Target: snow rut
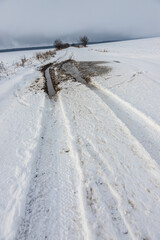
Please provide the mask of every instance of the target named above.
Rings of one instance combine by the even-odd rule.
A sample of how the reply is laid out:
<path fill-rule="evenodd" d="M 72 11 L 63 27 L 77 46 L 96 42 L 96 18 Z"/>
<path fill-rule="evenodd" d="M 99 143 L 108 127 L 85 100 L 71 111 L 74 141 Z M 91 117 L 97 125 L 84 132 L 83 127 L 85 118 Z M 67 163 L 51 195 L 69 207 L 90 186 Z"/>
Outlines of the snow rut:
<path fill-rule="evenodd" d="M 154 234 L 149 232 L 150 227 L 155 225 L 157 230 L 158 228 L 159 217 L 154 212 L 160 210 L 156 203 L 160 198 L 158 190 L 160 183 L 160 174 L 159 167 L 144 148 L 131 133 L 125 124 L 118 118 L 107 104 L 102 99 L 97 93 L 94 88 L 89 88 L 84 85 L 74 82 L 68 84 L 59 94 L 69 122 L 70 127 L 72 130 L 72 136 L 75 140 L 83 175 L 84 183 L 84 201 L 86 201 L 88 206 L 86 215 L 92 234 L 92 239 L 142 239 L 149 238 L 156 239 L 159 233 L 158 230 Z M 155 204 L 155 209 L 151 211 L 151 205 Z M 141 227 L 138 222 L 145 222 Z"/>
<path fill-rule="evenodd" d="M 156 162 L 160 165 L 159 143 L 160 141 L 160 126 L 152 119 L 139 110 L 135 108 L 113 93 L 107 89 L 105 89 L 101 86 L 94 82 L 93 81 L 93 86 L 91 83 L 91 90 L 93 90 L 96 95 L 109 107 L 110 107 L 115 114 L 124 124 L 130 131 L 133 136 L 137 139 L 141 145 L 148 153 L 153 159 L 153 161 L 156 160 Z"/>
<path fill-rule="evenodd" d="M 160 206 L 156 203 L 160 201 L 160 196 L 159 192 L 160 184 L 160 170 L 158 165 L 155 161 L 157 159 L 146 141 L 142 141 L 142 135 L 135 131 L 136 117 L 138 120 L 138 126 L 141 127 L 141 120 L 145 123 L 146 127 L 143 133 L 146 137 L 155 132 L 160 130 L 159 125 L 142 113 L 109 91 L 94 83 L 87 85 L 86 81 L 75 81 L 80 78 L 76 69 L 72 67 L 71 75 L 60 74 L 64 80 L 57 83 L 60 90 L 55 98 L 51 100 L 44 121 L 43 131 L 39 145 L 40 150 L 37 154 L 30 186 L 26 201 L 25 215 L 21 222 L 17 235 L 17 240 L 22 239 L 35 239 L 39 240 L 44 239 L 92 239 L 98 240 L 115 239 L 119 240 L 130 239 L 142 240 L 147 239 L 157 239 L 160 233 L 159 228 L 159 218 Z M 155 148 L 158 152 L 158 145 L 155 144 Z M 148 130 L 148 125 L 152 131 Z M 150 229 L 156 230 L 151 232 Z"/>
<path fill-rule="evenodd" d="M 80 165 L 79 152 L 77 151 L 76 140 L 75 136 L 72 134 L 71 125 L 67 116 L 67 112 L 62 101 L 60 97 L 59 97 L 61 108 L 62 111 L 65 124 L 68 134 L 68 142 L 67 140 L 72 156 L 72 162 L 73 160 L 76 167 L 78 178 L 79 179 L 77 189 L 77 193 L 79 197 L 79 208 L 81 212 L 83 222 L 85 233 L 85 239 L 90 239 L 91 234 L 89 230 L 87 220 L 88 222 L 86 215 L 86 202 L 84 198 L 84 193 L 83 184 L 84 182 L 82 170 Z"/>
<path fill-rule="evenodd" d="M 69 116 L 68 111 L 68 104 L 66 104 L 66 100 L 64 100 L 62 96 L 61 104 L 63 101 L 63 109 L 66 117 L 68 114 L 67 121 L 67 125 L 72 126 L 72 130 L 73 133 L 72 138 L 74 142 L 74 146 L 76 143 L 76 148 L 79 156 L 77 160 L 80 164 L 81 168 L 83 183 L 81 197 L 84 204 L 88 208 L 85 208 L 86 213 L 85 214 L 89 224 L 90 232 L 91 239 L 109 239 L 109 236 L 118 239 L 130 239 L 130 234 L 118 209 L 118 203 L 115 197 L 110 189 L 109 182 L 107 176 L 111 174 L 107 167 L 103 162 L 98 153 L 94 153 L 94 148 L 88 143 L 83 138 L 79 131 L 72 125 L 72 121 Z M 75 114 L 72 119 L 76 119 Z M 74 123 L 77 125 L 79 123 Z"/>
<path fill-rule="evenodd" d="M 17 237 L 16 239 L 43 239 L 48 238 L 48 230 L 49 220 L 51 212 L 50 205 L 50 200 L 49 196 L 52 189 L 54 185 L 52 177 L 54 173 L 54 166 L 52 161 L 53 153 L 52 144 L 54 140 L 51 138 L 52 126 L 49 121 L 48 127 L 42 126 L 43 130 L 38 148 L 40 150 L 35 157 L 35 161 L 33 164 L 32 178 L 30 184 L 29 190 L 27 195 L 25 209 L 25 213 L 24 217 L 21 222 L 20 226 L 18 230 Z M 44 120 L 42 124 L 45 124 L 45 118 Z M 45 143 L 45 148 L 44 146 Z"/>
<path fill-rule="evenodd" d="M 83 218 L 83 214 L 81 214 L 82 209 L 79 202 L 79 196 L 77 188 L 79 180 L 79 176 L 76 170 L 72 151 L 68 143 L 69 139 L 67 129 L 63 122 L 63 115 L 60 109 L 59 103 L 51 100 L 50 110 L 46 114 L 43 124 L 44 124 L 40 142 L 38 149 L 40 149 L 35 159 L 36 160 L 33 166 L 33 172 L 28 193 L 26 200 L 25 213 L 18 230 L 16 239 L 19 240 L 26 239 L 30 240 L 53 239 L 84 239 L 88 232 L 85 229 Z"/>

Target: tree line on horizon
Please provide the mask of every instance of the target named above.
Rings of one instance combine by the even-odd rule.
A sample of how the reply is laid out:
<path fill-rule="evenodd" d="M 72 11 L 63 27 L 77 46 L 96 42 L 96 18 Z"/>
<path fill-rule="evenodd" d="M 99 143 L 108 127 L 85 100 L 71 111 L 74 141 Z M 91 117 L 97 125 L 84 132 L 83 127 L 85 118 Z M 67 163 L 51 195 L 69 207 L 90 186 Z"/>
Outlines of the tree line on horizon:
<path fill-rule="evenodd" d="M 71 45 L 68 43 L 63 43 L 60 39 L 56 39 L 54 42 L 54 47 L 58 50 L 59 50 L 70 47 L 71 46 L 76 47 L 80 47 L 80 45 L 78 44 L 72 43 Z M 82 35 L 79 39 L 79 43 L 84 47 L 86 47 L 88 43 L 89 40 L 87 36 L 85 34 L 83 37 Z"/>

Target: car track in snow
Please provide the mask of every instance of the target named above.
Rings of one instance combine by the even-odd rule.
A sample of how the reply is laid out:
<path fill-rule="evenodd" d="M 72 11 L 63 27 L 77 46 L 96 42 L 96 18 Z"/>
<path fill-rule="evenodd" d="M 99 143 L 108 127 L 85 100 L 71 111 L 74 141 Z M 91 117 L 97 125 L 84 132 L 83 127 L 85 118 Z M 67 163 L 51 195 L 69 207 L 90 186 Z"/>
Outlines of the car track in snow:
<path fill-rule="evenodd" d="M 77 148 L 81 156 L 80 156 L 84 177 L 87 187 L 85 198 L 89 199 L 91 207 L 95 209 L 92 218 L 88 217 L 91 225 L 96 221 L 97 227 L 93 230 L 95 231 L 94 236 L 96 238 L 104 239 L 110 236 L 111 237 L 120 239 L 126 237 L 127 239 L 134 238 L 140 239 L 145 238 L 146 235 L 149 236 L 149 232 L 147 232 L 147 226 L 143 231 L 136 223 L 136 218 L 134 214 L 138 209 L 139 215 L 143 208 L 144 210 L 149 213 L 149 209 L 141 203 L 136 207 L 137 200 L 149 191 L 150 187 L 154 193 L 151 197 L 149 193 L 147 197 L 149 202 L 153 198 L 155 202 L 160 199 L 156 192 L 158 187 L 157 183 L 160 179 L 160 174 L 159 167 L 133 135 L 124 123 L 113 112 L 110 108 L 110 105 L 106 103 L 98 91 L 95 87 L 72 82 L 68 82 L 68 86 L 64 82 L 60 85 L 62 89 L 58 95 L 62 97 L 61 102 L 65 103 L 66 112 L 70 119 L 70 124 L 72 123 L 73 132 L 77 132 L 74 139 L 78 139 Z M 103 178 L 104 183 L 108 188 L 111 196 L 112 196 L 114 204 L 117 202 L 117 213 L 115 218 L 108 217 L 108 221 L 103 219 L 107 219 L 107 205 L 101 199 L 100 195 L 105 196 L 105 191 L 99 192 L 100 187 L 97 188 L 96 184 L 92 178 L 98 176 L 98 172 L 94 170 L 95 166 L 97 171 L 99 170 L 102 175 L 102 170 L 97 167 L 96 163 L 100 158 L 100 165 L 105 164 L 104 171 L 108 169 L 109 181 L 107 180 L 106 175 Z M 84 128 L 88 129 L 87 132 L 89 132 L 90 125 L 97 130 L 97 137 L 100 140 L 95 139 L 95 133 L 93 133 L 85 135 Z M 139 191 L 135 192 L 127 189 L 132 183 L 135 189 L 136 185 L 139 185 Z M 117 221 L 116 227 L 107 226 L 108 222 L 112 223 Z M 106 210 L 104 217 L 100 209 L 103 205 Z M 143 171 L 145 182 L 141 181 L 141 168 Z M 114 124 L 109 124 L 110 128 L 107 127 L 107 120 Z M 131 179 L 135 179 L 136 183 L 134 185 Z M 82 138 L 85 139 L 85 144 L 82 144 Z M 118 145 L 119 150 L 114 148 L 115 145 Z M 100 111 L 94 112 L 93 112 L 92 108 Z M 90 108 L 89 107 L 92 98 L 93 101 Z M 158 224 L 158 220 L 155 219 L 155 224 Z M 127 178 L 128 184 L 124 185 Z M 112 161 L 111 165 L 109 164 L 108 160 Z M 94 155 L 95 153 L 95 160 L 93 164 Z M 119 233 L 117 234 L 118 228 L 119 224 Z M 104 112 L 104 116 L 102 117 L 102 112 Z M 117 165 L 113 168 L 114 163 Z M 107 95 L 105 99 L 109 99 Z M 136 174 L 133 178 L 132 174 Z M 110 232 L 106 231 L 110 228 Z M 92 116 L 91 119 L 87 116 Z M 138 169 L 135 172 L 134 168 Z M 135 196 L 135 204 L 134 201 L 134 194 Z M 101 157 L 97 158 L 99 154 Z M 106 126 L 104 124 L 106 120 Z M 91 195 L 96 195 L 96 197 Z"/>
<path fill-rule="evenodd" d="M 160 126 L 154 120 L 147 116 L 142 112 L 134 107 L 130 104 L 111 92 L 111 91 L 94 82 L 94 83 L 91 84 L 91 89 L 94 89 L 94 93 L 101 98 L 101 99 L 106 105 L 110 107 L 117 117 L 122 121 L 135 137 L 153 159 L 154 160 L 160 165 L 159 145 L 160 139 Z M 141 132 L 137 131 L 137 129 L 141 129 Z"/>
<path fill-rule="evenodd" d="M 139 111 L 109 91 L 93 81 L 87 83 L 85 79 L 84 73 L 79 72 L 76 61 L 71 62 L 67 61 L 62 63 L 58 71 L 54 77 L 58 77 L 58 79 L 52 79 L 57 85 L 60 90 L 53 99 L 50 100 L 50 109 L 44 117 L 44 124 L 39 145 L 40 152 L 37 153 L 36 160 L 33 166 L 33 172 L 29 190 L 26 201 L 25 214 L 21 222 L 17 235 L 17 239 L 52 239 L 53 234 L 56 239 L 142 239 L 150 236 L 146 228 L 141 229 L 136 223 L 138 214 L 143 210 L 151 214 L 149 207 L 137 202 L 144 194 L 148 193 L 147 198 L 155 202 L 160 200 L 160 196 L 156 194 L 157 183 L 160 179 L 160 173 L 159 168 L 137 139 L 132 133 L 131 123 L 126 120 L 125 110 L 128 114 L 133 112 L 148 125 L 154 129 L 159 129 L 159 125 Z M 135 190 L 137 185 L 139 185 L 139 192 L 129 189 L 132 183 Z M 143 169 L 143 178 L 145 178 L 145 182 L 141 181 L 141 169 Z M 131 114 L 130 121 L 134 121 L 133 114 Z M 158 219 L 154 218 L 155 224 L 158 224 Z M 151 221 L 146 221 L 146 225 L 151 224 Z M 150 198 L 150 192 L 152 188 L 152 197 Z M 117 144 L 118 148 L 114 148 Z M 133 213 L 137 211 L 137 215 Z"/>
<path fill-rule="evenodd" d="M 82 191 L 83 195 L 81 196 L 87 207 L 85 209 L 86 213 L 86 217 L 89 223 L 89 228 L 93 230 L 91 230 L 92 234 L 90 235 L 91 239 L 105 239 L 112 234 L 112 237 L 117 238 L 121 236 L 125 240 L 125 235 L 129 233 L 128 232 L 116 206 L 117 204 L 114 197 L 109 188 L 107 178 L 107 174 L 109 174 L 109 171 L 101 158 L 99 158 L 98 154 L 93 151 L 92 148 L 87 147 L 89 144 L 85 141 L 81 135 L 77 134 L 72 124 L 73 123 L 68 116 L 68 110 L 67 105 L 63 103 L 63 109 L 65 109 L 65 115 L 70 126 L 72 125 L 72 132 L 75 132 L 72 136 L 76 144 L 77 152 L 79 156 L 78 160 L 81 168 L 83 182 Z M 63 101 L 60 96 L 61 105 Z M 94 181 L 93 177 L 97 177 Z M 90 163 L 89 160 L 93 160 Z M 127 239 L 131 239 L 128 236 Z M 105 210 L 105 215 L 103 214 Z"/>
<path fill-rule="evenodd" d="M 136 204 L 138 199 L 152 189 L 152 196 L 148 193 L 148 201 L 154 197 L 154 202 L 159 201 L 159 197 L 156 193 L 158 185 L 160 173 L 155 163 L 129 132 L 125 125 L 114 115 L 112 111 L 108 108 L 109 114 L 103 114 L 107 117 L 99 118 L 101 110 L 100 110 L 95 114 L 90 107 L 89 111 L 94 117 L 86 119 L 88 110 L 85 105 L 81 102 L 85 95 L 89 96 L 89 92 L 84 87 L 81 92 L 85 92 L 79 97 L 80 101 L 76 113 L 72 114 L 73 105 L 70 103 L 74 102 L 75 91 L 72 96 L 71 90 L 67 94 L 68 98 L 71 98 L 67 105 L 67 98 L 63 92 L 63 102 L 65 103 L 68 115 L 72 116 L 71 123 L 74 117 L 78 118 L 75 124 L 74 132 L 77 132 L 78 142 L 78 149 L 81 153 L 82 168 L 84 173 L 84 178 L 87 186 L 86 189 L 86 198 L 88 198 L 93 211 L 94 208 L 94 213 L 90 219 L 91 226 L 95 222 L 96 225 L 95 236 L 100 237 L 100 239 L 104 239 L 110 236 L 120 239 L 127 237 L 127 239 L 133 238 L 141 239 L 144 235 L 149 233 L 141 231 L 139 226 L 136 225 L 136 218 L 133 213 L 137 211 L 140 213 L 142 209 L 149 213 L 149 209 L 140 202 L 138 207 Z M 112 199 L 113 205 L 111 203 L 110 208 L 114 206 L 117 210 L 116 217 L 114 219 L 108 216 L 107 204 L 105 206 L 105 200 L 102 201 L 103 197 L 107 199 L 105 192 L 109 189 L 108 193 Z M 105 164 L 103 168 L 106 172 L 108 171 L 109 180 L 107 183 L 107 178 L 97 177 L 102 174 L 102 169 L 96 165 L 99 158 L 100 160 L 100 165 Z M 93 126 L 90 128 L 97 128 L 97 134 L 95 133 L 89 137 L 89 134 L 85 135 L 85 127 L 92 132 L 89 128 L 90 123 Z M 109 129 L 104 125 L 106 118 L 106 125 L 110 117 L 110 121 L 117 123 L 115 128 L 115 126 Z M 105 185 L 102 192 L 100 194 L 99 191 L 100 187 L 97 188 L 96 183 L 96 178 Z M 109 222 L 112 225 L 115 220 L 120 227 L 120 231 L 117 235 L 118 227 L 114 227 L 108 226 Z M 104 112 L 107 112 L 107 107 L 97 99 L 96 101 L 99 106 L 103 106 Z M 143 178 L 141 182 L 141 169 L 143 169 L 143 173 L 145 176 L 145 183 Z M 80 144 L 82 137 L 89 140 L 85 141 L 85 144 Z M 139 191 L 134 191 L 137 185 L 139 185 Z M 133 185 L 133 190 L 130 189 L 130 185 Z M 136 179 L 134 184 L 131 179 Z M 137 175 L 131 177 L 132 173 Z M 117 209 L 115 206 L 116 201 L 117 203 Z M 91 99 L 95 100 L 95 96 Z M 113 148 L 117 145 L 117 149 Z M 137 169 L 135 173 L 134 167 Z M 158 219 L 154 221 L 158 223 Z M 86 152 L 85 148 L 89 149 Z M 101 200 L 100 195 L 103 196 Z M 98 158 L 99 154 L 101 157 Z"/>
<path fill-rule="evenodd" d="M 69 142 L 70 137 L 68 134 L 67 126 L 63 122 L 63 114 L 57 101 L 51 100 L 49 110 L 43 120 L 43 130 L 38 148 L 40 149 L 36 157 L 36 161 L 33 166 L 33 171 L 28 194 L 27 195 L 24 218 L 22 220 L 18 230 L 16 239 L 38 239 L 36 240 L 45 239 L 56 239 L 84 239 L 87 235 L 88 230 L 85 226 L 85 217 L 83 220 L 83 207 L 79 201 L 79 187 L 79 173 L 76 169 L 76 162 L 73 156 L 73 151 L 70 146 Z M 45 125 L 47 121 L 47 125 Z"/>

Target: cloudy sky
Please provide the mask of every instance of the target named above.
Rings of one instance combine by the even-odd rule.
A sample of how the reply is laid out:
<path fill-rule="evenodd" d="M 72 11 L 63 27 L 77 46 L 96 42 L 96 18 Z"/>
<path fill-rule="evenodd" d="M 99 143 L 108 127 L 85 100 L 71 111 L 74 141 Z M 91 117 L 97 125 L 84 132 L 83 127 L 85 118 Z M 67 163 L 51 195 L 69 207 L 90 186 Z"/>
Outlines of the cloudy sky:
<path fill-rule="evenodd" d="M 5 47 L 19 46 L 36 45 L 52 44 L 55 38 L 60 38 L 66 41 L 76 41 L 81 34 L 87 34 L 91 41 L 96 41 L 126 39 L 139 37 L 160 36 L 160 0 L 78 0 L 0 0 L 0 48 Z"/>

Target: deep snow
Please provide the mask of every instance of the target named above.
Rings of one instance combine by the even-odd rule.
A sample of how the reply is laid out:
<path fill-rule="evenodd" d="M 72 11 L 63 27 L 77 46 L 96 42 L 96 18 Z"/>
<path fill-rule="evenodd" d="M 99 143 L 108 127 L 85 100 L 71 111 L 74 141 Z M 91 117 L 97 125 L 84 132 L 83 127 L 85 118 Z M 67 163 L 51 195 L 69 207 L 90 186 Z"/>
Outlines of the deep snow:
<path fill-rule="evenodd" d="M 101 65 L 108 67 L 112 69 L 109 73 L 92 77 L 89 85 L 69 79 L 60 83 L 60 90 L 51 100 L 43 90 L 44 84 L 44 78 L 37 68 L 42 64 L 33 59 L 34 52 L 28 53 L 32 60 L 23 68 L 16 69 L 12 64 L 21 56 L 16 53 L 8 53 L 0 55 L 0 60 L 6 65 L 9 76 L 1 72 L 0 85 L 0 165 L 0 239 L 26 239 L 30 240 L 53 239 L 144 239 L 160 239 L 160 122 L 160 38 L 138 40 L 115 43 L 93 45 L 86 48 L 71 48 L 57 52 L 56 56 L 48 61 L 60 62 L 71 58 L 77 61 L 101 61 Z"/>

